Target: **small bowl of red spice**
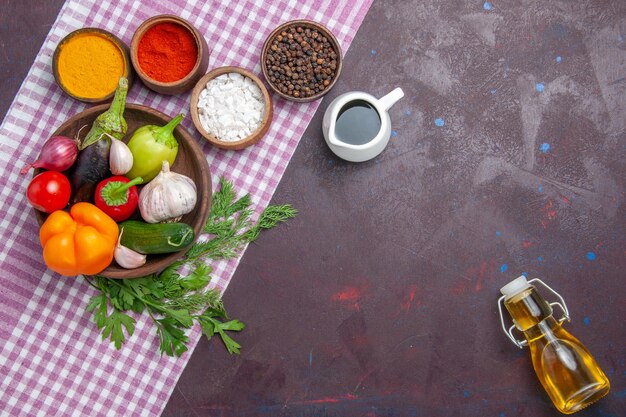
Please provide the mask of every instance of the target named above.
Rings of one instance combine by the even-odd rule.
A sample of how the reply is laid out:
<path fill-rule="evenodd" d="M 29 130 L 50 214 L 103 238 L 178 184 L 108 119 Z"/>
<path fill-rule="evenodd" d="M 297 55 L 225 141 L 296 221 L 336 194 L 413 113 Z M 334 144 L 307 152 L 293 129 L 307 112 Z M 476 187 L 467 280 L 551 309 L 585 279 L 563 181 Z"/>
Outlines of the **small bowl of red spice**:
<path fill-rule="evenodd" d="M 147 87 L 161 94 L 179 94 L 190 90 L 205 73 L 208 66 L 208 47 L 205 39 L 191 23 L 184 19 L 174 15 L 160 15 L 149 18 L 137 28 L 131 42 L 131 61 L 136 72 L 139 77 Z"/>

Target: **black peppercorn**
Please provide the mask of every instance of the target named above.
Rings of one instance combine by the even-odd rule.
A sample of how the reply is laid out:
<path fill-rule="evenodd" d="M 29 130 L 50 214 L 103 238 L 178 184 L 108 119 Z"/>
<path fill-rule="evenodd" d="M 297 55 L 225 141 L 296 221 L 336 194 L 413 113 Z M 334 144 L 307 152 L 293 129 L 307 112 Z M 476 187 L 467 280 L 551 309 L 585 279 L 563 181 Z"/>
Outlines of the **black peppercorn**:
<path fill-rule="evenodd" d="M 315 30 L 305 26 L 297 25 L 284 30 L 272 39 L 264 63 L 269 78 L 269 82 L 277 88 L 282 93 L 296 98 L 312 96 L 328 88 L 334 79 L 337 66 L 337 51 L 334 50 L 327 37 Z"/>

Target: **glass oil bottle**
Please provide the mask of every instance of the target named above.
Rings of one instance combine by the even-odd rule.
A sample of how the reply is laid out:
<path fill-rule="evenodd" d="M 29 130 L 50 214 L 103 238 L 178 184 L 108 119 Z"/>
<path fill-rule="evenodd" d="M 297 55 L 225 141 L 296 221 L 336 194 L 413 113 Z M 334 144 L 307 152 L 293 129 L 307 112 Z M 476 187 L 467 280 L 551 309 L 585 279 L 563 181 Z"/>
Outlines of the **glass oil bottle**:
<path fill-rule="evenodd" d="M 501 288 L 502 295 L 498 302 L 502 327 L 508 337 L 519 347 L 529 346 L 534 369 L 541 383 L 558 410 L 566 415 L 580 410 L 600 399 L 609 392 L 610 384 L 608 379 L 584 345 L 561 326 L 562 321 L 569 320 L 569 313 L 562 297 L 539 279 L 526 280 L 523 275 Z M 531 283 L 540 283 L 561 301 L 548 303 Z M 503 318 L 502 303 L 506 307 L 513 320 L 513 325 L 507 329 Z M 558 306 L 565 315 L 558 321 L 553 316 L 552 306 Z M 514 327 L 524 334 L 526 340 L 517 340 L 513 334 Z"/>

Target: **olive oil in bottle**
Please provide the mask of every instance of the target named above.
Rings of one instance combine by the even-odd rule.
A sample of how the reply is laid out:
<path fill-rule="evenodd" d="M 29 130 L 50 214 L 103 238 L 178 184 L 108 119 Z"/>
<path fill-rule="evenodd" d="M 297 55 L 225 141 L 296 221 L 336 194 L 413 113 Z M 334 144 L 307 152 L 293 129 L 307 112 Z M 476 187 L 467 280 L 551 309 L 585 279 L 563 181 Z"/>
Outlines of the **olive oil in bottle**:
<path fill-rule="evenodd" d="M 528 281 L 523 275 L 503 287 L 501 291 L 503 295 L 498 302 L 503 328 L 508 336 L 518 347 L 529 346 L 534 369 L 541 383 L 558 410 L 566 415 L 580 410 L 603 397 L 609 392 L 610 384 L 608 379 L 584 345 L 561 326 L 562 321 L 569 319 L 567 307 L 560 296 L 538 278 Z M 540 282 L 564 303 L 548 303 L 531 283 Z M 514 325 L 507 330 L 504 324 L 500 302 L 502 302 L 512 317 Z M 559 321 L 553 317 L 552 305 L 558 305 L 566 315 Z M 524 333 L 525 341 L 519 341 L 511 334 L 514 327 Z"/>

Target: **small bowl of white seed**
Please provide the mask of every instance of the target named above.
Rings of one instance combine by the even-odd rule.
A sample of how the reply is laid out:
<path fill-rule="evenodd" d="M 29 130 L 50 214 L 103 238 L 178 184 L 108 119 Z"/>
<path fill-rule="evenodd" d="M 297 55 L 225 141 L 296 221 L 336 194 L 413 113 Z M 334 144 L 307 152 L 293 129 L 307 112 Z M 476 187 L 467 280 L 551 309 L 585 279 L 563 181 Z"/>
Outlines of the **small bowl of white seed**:
<path fill-rule="evenodd" d="M 240 150 L 259 142 L 269 129 L 272 120 L 273 110 L 271 97 L 261 80 L 255 75 L 244 68 L 229 66 L 215 69 L 206 74 L 199 80 L 194 88 L 191 96 L 190 111 L 194 125 L 204 138 L 217 147 L 232 150 Z"/>

